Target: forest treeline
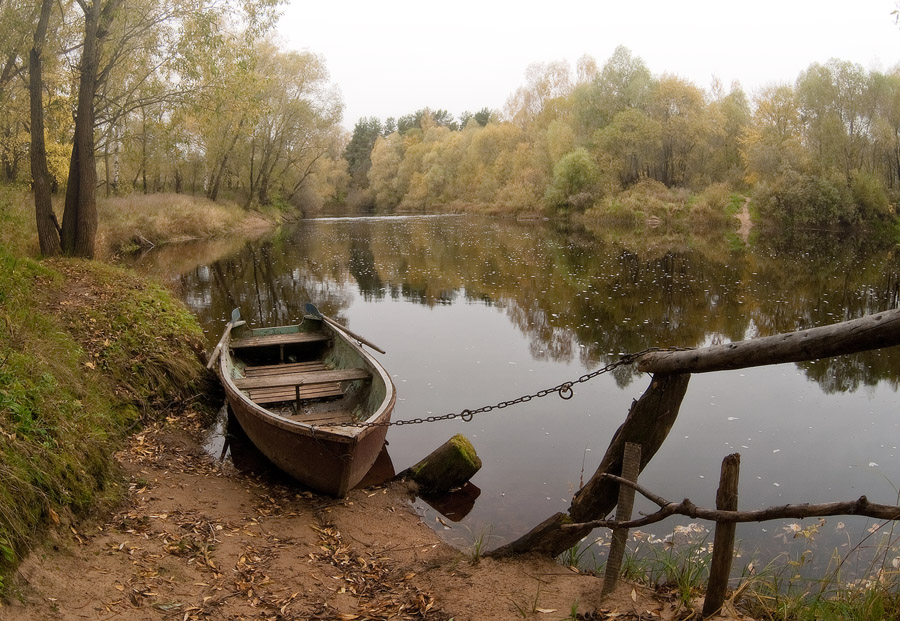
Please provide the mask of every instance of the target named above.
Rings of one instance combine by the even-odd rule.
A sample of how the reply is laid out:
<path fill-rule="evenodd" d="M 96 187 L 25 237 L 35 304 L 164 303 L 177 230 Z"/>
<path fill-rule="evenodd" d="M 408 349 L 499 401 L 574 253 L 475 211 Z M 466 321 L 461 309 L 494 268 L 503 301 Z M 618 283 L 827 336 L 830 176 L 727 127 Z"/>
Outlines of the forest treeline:
<path fill-rule="evenodd" d="M 92 254 L 85 240 L 96 232 L 96 197 L 139 193 L 175 192 L 236 201 L 246 207 L 271 206 L 310 213 L 335 204 L 366 212 L 447 209 L 535 215 L 582 213 L 595 220 L 632 222 L 683 217 L 697 225 L 729 222 L 738 192 L 753 196 L 761 221 L 779 225 L 832 226 L 895 222 L 893 205 L 900 195 L 900 69 L 881 73 L 838 59 L 810 66 L 793 84 L 770 85 L 749 96 L 736 83 L 726 90 L 716 82 L 707 91 L 676 75 L 653 75 L 641 59 L 620 46 L 602 66 L 585 55 L 573 72 L 566 62 L 538 63 L 527 68 L 524 85 L 511 95 L 504 109 L 454 115 L 442 109 L 425 109 L 393 119 L 361 118 L 350 133 L 341 127 L 343 104 L 338 90 L 330 83 L 324 59 L 310 52 L 282 51 L 274 40 L 278 0 L 232 0 L 209 4 L 186 0 L 82 0 L 61 4 L 46 0 L 9 0 L 0 5 L 0 178 L 33 186 L 42 253 Z M 51 206 L 50 193 L 65 197 L 62 224 Z"/>
<path fill-rule="evenodd" d="M 643 61 L 620 46 L 602 67 L 589 57 L 580 59 L 575 77 L 563 61 L 530 66 L 526 83 L 509 98 L 504 112 L 491 115 L 487 123 L 471 118 L 454 126 L 424 110 L 416 124 L 402 128 L 370 118 L 357 123 L 346 155 L 357 194 L 350 199 L 383 210 L 433 208 L 455 204 L 513 212 L 582 212 L 599 219 L 634 219 L 635 213 L 654 215 L 644 205 L 661 200 L 667 212 L 680 211 L 704 219 L 722 217 L 732 189 L 752 193 L 762 219 L 777 225 L 830 226 L 893 221 L 893 204 L 900 195 L 900 71 L 870 73 L 855 63 L 836 60 L 811 65 L 794 83 L 766 86 L 750 98 L 737 83 L 727 91 L 716 81 L 708 92 L 675 75 L 654 76 Z"/>

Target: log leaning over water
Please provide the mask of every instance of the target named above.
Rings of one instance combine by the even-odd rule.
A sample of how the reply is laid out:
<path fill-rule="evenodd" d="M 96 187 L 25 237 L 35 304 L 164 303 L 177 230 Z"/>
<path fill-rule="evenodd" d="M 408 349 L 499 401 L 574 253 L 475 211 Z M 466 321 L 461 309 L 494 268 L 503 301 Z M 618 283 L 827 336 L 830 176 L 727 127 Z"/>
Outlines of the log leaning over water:
<path fill-rule="evenodd" d="M 591 528 L 574 529 L 561 527 L 574 521 L 585 522 L 605 516 L 616 506 L 619 486 L 617 481 L 607 479 L 604 475 L 608 473 L 617 475 L 621 474 L 625 445 L 629 442 L 641 445 L 640 471 L 644 468 L 663 443 L 676 419 L 690 379 L 689 373 L 655 377 L 641 398 L 633 403 L 625 421 L 616 432 L 594 475 L 575 496 L 568 514 L 558 512 L 518 539 L 490 553 L 493 556 L 505 556 L 526 553 L 536 553 L 557 556 L 575 544 L 590 532 Z"/>
<path fill-rule="evenodd" d="M 666 374 L 677 373 L 696 373 L 735 369 L 791 362 L 807 361 L 892 346 L 900 344 L 900 308 L 826 326 L 699 349 L 652 352 L 645 354 L 638 359 L 638 369 L 643 372 Z"/>

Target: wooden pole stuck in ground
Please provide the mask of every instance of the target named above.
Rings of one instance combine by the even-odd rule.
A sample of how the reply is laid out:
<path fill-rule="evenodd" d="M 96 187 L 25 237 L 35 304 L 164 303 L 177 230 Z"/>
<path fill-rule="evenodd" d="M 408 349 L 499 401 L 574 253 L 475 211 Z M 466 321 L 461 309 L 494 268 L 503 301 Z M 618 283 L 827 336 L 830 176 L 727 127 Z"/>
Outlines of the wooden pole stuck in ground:
<path fill-rule="evenodd" d="M 723 605 L 733 562 L 736 523 L 732 521 L 718 521 L 715 528 L 713 554 L 710 566 L 710 575 L 702 615 L 705 618 L 720 612 Z M 740 463 L 740 455 L 736 453 L 725 457 L 722 462 L 719 486 L 716 498 L 716 510 L 736 511 L 738 507 L 738 490 Z"/>
<path fill-rule="evenodd" d="M 612 538 L 606 566 L 601 594 L 601 599 L 606 597 L 615 590 L 619 578 L 629 531 L 627 528 L 615 528 L 612 533 Z M 622 477 L 632 482 L 636 482 L 640 471 L 641 453 L 641 445 L 627 442 L 624 448 L 623 456 Z M 619 489 L 616 516 L 617 521 L 629 521 L 632 515 L 635 492 L 634 488 L 622 485 Z"/>

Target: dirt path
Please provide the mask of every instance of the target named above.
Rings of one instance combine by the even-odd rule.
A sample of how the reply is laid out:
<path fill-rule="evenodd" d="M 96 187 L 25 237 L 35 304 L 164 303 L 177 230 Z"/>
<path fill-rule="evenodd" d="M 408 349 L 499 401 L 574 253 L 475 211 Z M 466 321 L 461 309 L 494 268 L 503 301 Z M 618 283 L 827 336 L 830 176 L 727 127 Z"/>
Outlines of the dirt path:
<path fill-rule="evenodd" d="M 0 619 L 36 619 L 345 619 L 470 619 L 573 618 L 572 610 L 580 611 L 579 619 L 673 619 L 673 606 L 655 599 L 651 591 L 627 585 L 601 606 L 599 601 L 600 579 L 580 574 L 545 559 L 472 562 L 471 555 L 448 547 L 410 511 L 409 493 L 404 484 L 355 491 L 343 502 L 320 497 L 291 486 L 262 483 L 208 457 L 189 435 L 155 428 L 135 436 L 119 459 L 131 480 L 127 504 L 102 523 L 68 526 L 42 549 L 36 550 L 24 561 L 9 591 L 14 596 L 0 608 Z"/>
<path fill-rule="evenodd" d="M 750 233 L 752 229 L 752 224 L 749 209 L 750 198 L 747 198 L 742 205 L 741 211 L 734 216 L 740 221 L 740 226 L 738 232 L 738 236 L 746 243 L 748 242 Z"/>

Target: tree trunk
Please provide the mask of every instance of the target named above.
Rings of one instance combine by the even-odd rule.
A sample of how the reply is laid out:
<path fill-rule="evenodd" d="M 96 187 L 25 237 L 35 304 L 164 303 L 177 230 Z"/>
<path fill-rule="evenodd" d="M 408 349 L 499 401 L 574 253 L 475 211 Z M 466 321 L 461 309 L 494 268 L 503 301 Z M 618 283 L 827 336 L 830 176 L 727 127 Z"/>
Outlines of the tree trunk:
<path fill-rule="evenodd" d="M 237 128 L 230 142 L 228 149 L 223 153 L 206 197 L 213 201 L 217 200 L 218 194 L 222 180 L 227 169 L 227 165 L 229 157 L 235 146 L 239 137 L 241 129 L 245 121 L 245 117 L 241 116 Z"/>
<path fill-rule="evenodd" d="M 111 194 L 111 184 L 110 163 L 109 140 L 105 140 L 103 147 L 103 156 L 104 176 L 105 196 L 108 198 Z"/>
<path fill-rule="evenodd" d="M 61 254 L 60 232 L 58 222 L 52 208 L 51 191 L 51 177 L 48 169 L 44 133 L 44 121 L 42 99 L 42 53 L 52 7 L 52 0 L 42 0 L 40 15 L 34 38 L 34 43 L 29 55 L 29 79 L 31 151 L 30 155 L 35 205 L 36 222 L 41 253 L 45 256 L 53 256 Z"/>
<path fill-rule="evenodd" d="M 97 86 L 101 37 L 100 24 L 101 11 L 99 1 L 90 4 L 80 3 L 85 15 L 85 29 L 80 68 L 80 77 L 73 146 L 68 179 L 62 229 L 62 249 L 68 255 L 93 258 L 97 226 L 96 193 L 97 176 L 94 149 L 94 112 L 93 101 Z"/>
<path fill-rule="evenodd" d="M 146 112 L 146 108 L 141 108 L 142 133 L 141 134 L 141 167 L 142 189 L 144 195 L 148 195 L 147 166 L 147 133 Z"/>

